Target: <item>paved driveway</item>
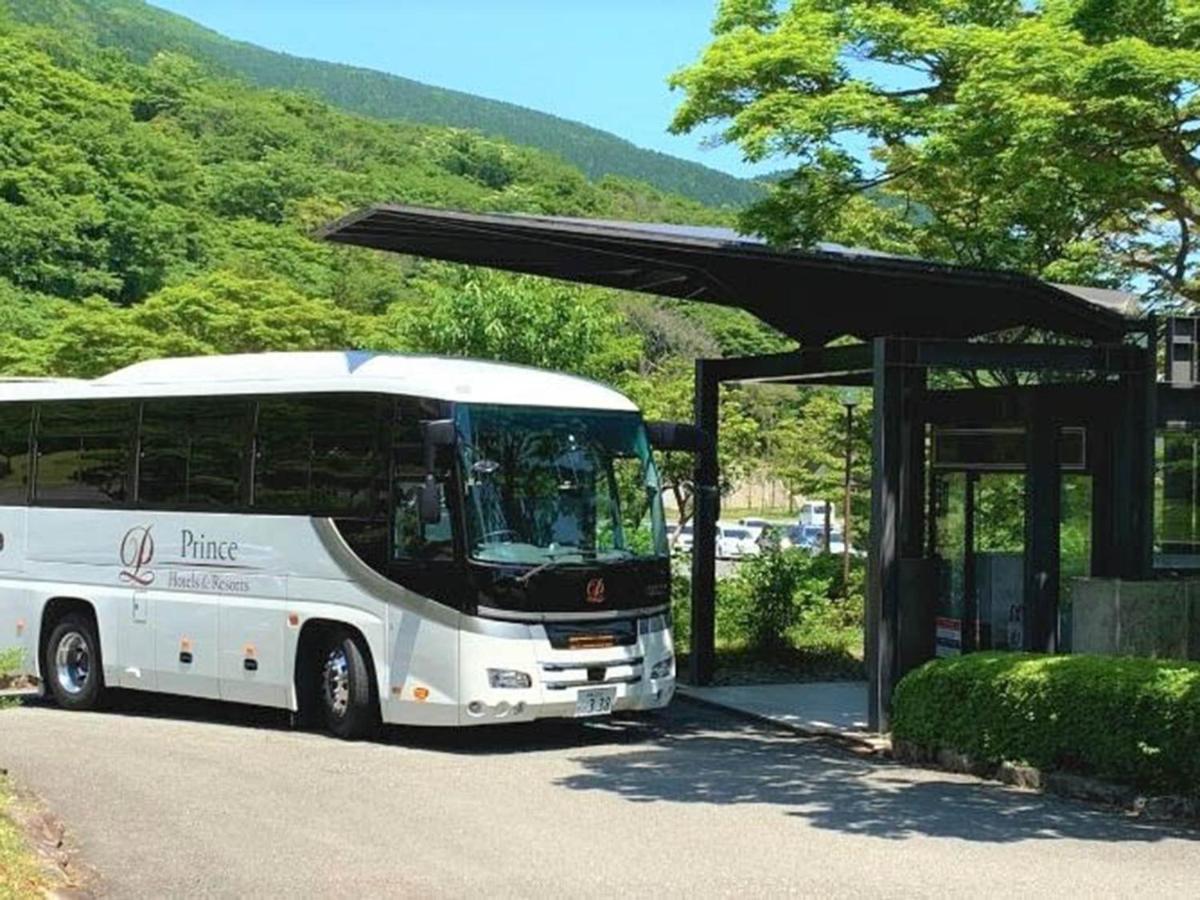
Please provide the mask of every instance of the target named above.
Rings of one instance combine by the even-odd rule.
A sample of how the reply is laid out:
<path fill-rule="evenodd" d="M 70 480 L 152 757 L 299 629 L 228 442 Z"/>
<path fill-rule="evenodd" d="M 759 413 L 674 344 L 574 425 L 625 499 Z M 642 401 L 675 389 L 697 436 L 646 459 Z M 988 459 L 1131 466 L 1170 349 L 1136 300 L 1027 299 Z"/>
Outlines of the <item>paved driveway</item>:
<path fill-rule="evenodd" d="M 1106 811 L 955 776 L 861 759 L 824 744 L 777 734 L 681 702 L 658 720 L 571 723 L 447 734 L 395 730 L 379 743 L 344 744 L 319 735 L 288 731 L 279 716 L 219 705 L 134 697 L 105 714 L 69 714 L 38 705 L 0 713 L 0 764 L 63 818 L 84 859 L 102 873 L 99 893 L 122 897 L 288 895 L 528 896 L 839 895 L 869 896 L 1026 895 L 1051 896 L 1196 896 L 1200 879 L 1200 833 L 1137 822 Z"/>

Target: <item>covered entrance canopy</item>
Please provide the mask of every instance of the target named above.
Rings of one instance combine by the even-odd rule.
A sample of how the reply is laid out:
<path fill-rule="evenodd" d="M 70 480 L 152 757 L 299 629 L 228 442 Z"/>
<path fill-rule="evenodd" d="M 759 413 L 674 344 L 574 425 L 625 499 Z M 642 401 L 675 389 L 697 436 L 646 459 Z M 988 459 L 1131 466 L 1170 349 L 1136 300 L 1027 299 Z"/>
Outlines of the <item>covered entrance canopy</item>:
<path fill-rule="evenodd" d="M 885 729 L 894 681 L 935 652 L 934 596 L 947 568 L 932 533 L 938 515 L 928 479 L 930 437 L 934 428 L 1006 429 L 1022 450 L 1024 520 L 1020 644 L 1028 649 L 1053 650 L 1058 644 L 1059 533 L 1062 435 L 1081 431 L 1090 450 L 1086 466 L 1095 481 L 1090 533 L 1092 571 L 1142 578 L 1150 567 L 1149 495 L 1153 475 L 1154 341 L 1129 339 L 1143 324 L 1131 319 L 1132 298 L 1122 293 L 1050 284 L 1021 275 L 968 269 L 830 245 L 810 250 L 778 250 L 725 229 L 450 211 L 382 204 L 349 215 L 318 232 L 329 241 L 742 308 L 798 341 L 801 350 L 766 356 L 696 361 L 695 422 L 716 437 L 718 386 L 722 381 L 771 381 L 787 383 L 870 384 L 874 393 L 874 434 L 866 657 L 871 683 L 871 725 Z M 718 511 L 716 451 L 697 458 L 691 674 L 697 684 L 710 680 L 714 662 L 714 532 Z M 939 370 L 1037 373 L 1037 384 L 938 391 L 928 375 Z M 1070 344 L 981 342 L 980 337 L 1018 327 L 1070 338 Z M 977 620 L 958 620 L 964 649 L 978 636 Z M 859 344 L 826 347 L 842 335 L 859 338 Z"/>

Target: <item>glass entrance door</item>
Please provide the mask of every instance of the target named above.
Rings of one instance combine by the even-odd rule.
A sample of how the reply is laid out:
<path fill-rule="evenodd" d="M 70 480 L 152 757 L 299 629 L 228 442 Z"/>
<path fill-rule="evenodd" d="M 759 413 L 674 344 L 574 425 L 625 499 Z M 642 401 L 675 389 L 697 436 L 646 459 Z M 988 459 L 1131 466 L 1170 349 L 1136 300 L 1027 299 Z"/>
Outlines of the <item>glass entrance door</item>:
<path fill-rule="evenodd" d="M 1058 648 L 1061 652 L 1072 652 L 1072 579 L 1089 576 L 1092 570 L 1093 490 L 1092 475 L 1082 472 L 1063 472 L 1062 479 L 1060 526 L 1060 554 Z"/>
<path fill-rule="evenodd" d="M 933 430 L 933 462 L 930 481 L 929 552 L 936 570 L 937 595 L 935 652 L 943 657 L 977 649 L 1025 649 L 1025 596 L 1026 511 L 1025 432 L 1018 428 L 978 429 L 946 429 Z M 1071 647 L 1071 595 L 1073 579 L 1091 573 L 1093 505 L 1092 477 L 1088 470 L 1085 429 L 1075 426 L 1061 427 L 1058 438 L 1060 478 L 1057 647 L 1068 652 Z"/>
<path fill-rule="evenodd" d="M 1020 472 L 942 471 L 934 472 L 931 552 L 937 571 L 937 606 L 935 652 L 941 657 L 979 649 L 1020 649 L 1023 643 L 1024 519 L 1025 478 Z"/>

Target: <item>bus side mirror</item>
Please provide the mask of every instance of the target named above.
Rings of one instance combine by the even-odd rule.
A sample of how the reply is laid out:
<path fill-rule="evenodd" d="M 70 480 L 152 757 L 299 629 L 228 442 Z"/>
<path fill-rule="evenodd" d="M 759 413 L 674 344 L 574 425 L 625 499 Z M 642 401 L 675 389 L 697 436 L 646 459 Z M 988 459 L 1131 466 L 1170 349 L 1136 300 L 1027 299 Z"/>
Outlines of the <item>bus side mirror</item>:
<path fill-rule="evenodd" d="M 709 446 L 709 436 L 701 429 L 689 423 L 662 421 L 648 421 L 646 427 L 651 445 L 657 450 L 668 451 L 700 452 Z"/>
<path fill-rule="evenodd" d="M 425 477 L 418 495 L 418 508 L 421 521 L 425 524 L 436 524 L 441 521 L 442 513 L 442 496 L 441 487 L 437 482 L 433 474 L 429 473 Z"/>

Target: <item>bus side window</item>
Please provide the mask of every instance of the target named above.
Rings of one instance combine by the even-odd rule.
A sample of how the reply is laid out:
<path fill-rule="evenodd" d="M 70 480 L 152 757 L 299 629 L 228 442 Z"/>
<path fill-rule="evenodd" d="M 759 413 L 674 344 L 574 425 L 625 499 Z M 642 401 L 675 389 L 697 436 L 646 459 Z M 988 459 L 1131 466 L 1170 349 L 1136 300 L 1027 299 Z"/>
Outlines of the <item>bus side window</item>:
<path fill-rule="evenodd" d="M 38 501 L 92 506 L 123 503 L 130 495 L 127 484 L 135 427 L 135 404 L 127 401 L 68 401 L 42 403 L 39 408 L 35 497 Z"/>
<path fill-rule="evenodd" d="M 0 505 L 24 505 L 27 501 L 27 490 L 30 468 L 29 464 L 30 458 L 29 453 L 32 407 L 28 404 L 4 404 L 0 409 Z"/>
<path fill-rule="evenodd" d="M 148 400 L 143 403 L 140 437 L 140 457 L 138 473 L 138 501 L 144 505 L 161 508 L 234 509 L 242 504 L 243 462 L 246 451 L 246 425 L 249 414 L 249 401 L 238 397 L 214 397 L 210 398 L 169 398 Z"/>
<path fill-rule="evenodd" d="M 379 398 L 365 394 L 318 394 L 263 397 L 258 404 L 253 505 L 271 510 L 363 519 L 382 518 L 386 503 L 386 470 L 382 429 L 386 422 L 382 417 Z"/>
<path fill-rule="evenodd" d="M 440 522 L 429 524 L 421 521 L 418 499 L 425 477 L 420 421 L 439 417 L 437 407 L 427 401 L 405 398 L 398 401 L 394 435 L 393 474 L 394 507 L 392 556 L 395 561 L 453 560 L 453 537 L 452 520 L 448 504 L 448 485 L 451 455 L 448 449 L 441 451 L 435 476 L 443 487 Z"/>

